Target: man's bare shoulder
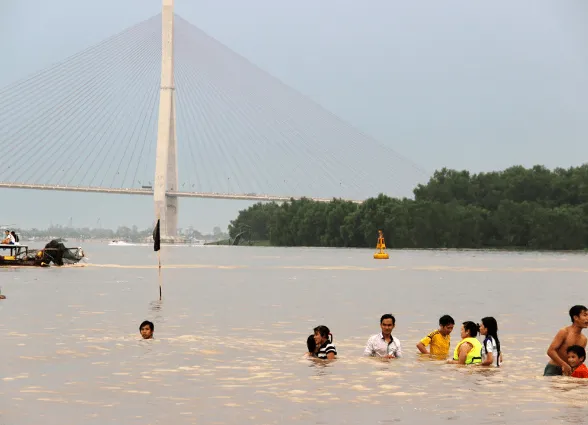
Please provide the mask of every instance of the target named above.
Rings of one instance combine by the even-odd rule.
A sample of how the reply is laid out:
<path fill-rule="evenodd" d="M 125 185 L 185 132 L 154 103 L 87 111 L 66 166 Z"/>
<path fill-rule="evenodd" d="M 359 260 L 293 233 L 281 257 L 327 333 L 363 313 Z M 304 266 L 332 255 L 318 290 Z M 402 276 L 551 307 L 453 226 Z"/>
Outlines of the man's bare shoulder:
<path fill-rule="evenodd" d="M 570 334 L 570 329 L 569 325 L 568 327 L 564 327 L 558 330 L 558 331 L 554 337 L 551 346 L 559 347 L 563 344 L 564 344 Z"/>
<path fill-rule="evenodd" d="M 578 335 L 578 329 L 573 325 L 569 325 L 562 328 L 558 331 L 558 334 L 573 334 Z M 585 338 L 585 336 L 581 334 L 580 335 Z"/>
<path fill-rule="evenodd" d="M 587 343 L 587 338 L 583 333 L 578 334 L 577 328 L 576 330 L 572 324 L 561 329 L 557 332 L 556 338 L 559 336 L 569 341 L 575 341 L 577 345 L 581 345 L 581 346 L 585 347 Z"/>
<path fill-rule="evenodd" d="M 555 338 L 564 338 L 571 333 L 572 327 L 573 326 L 565 326 L 567 327 L 560 328 L 557 333 L 556 332 Z"/>

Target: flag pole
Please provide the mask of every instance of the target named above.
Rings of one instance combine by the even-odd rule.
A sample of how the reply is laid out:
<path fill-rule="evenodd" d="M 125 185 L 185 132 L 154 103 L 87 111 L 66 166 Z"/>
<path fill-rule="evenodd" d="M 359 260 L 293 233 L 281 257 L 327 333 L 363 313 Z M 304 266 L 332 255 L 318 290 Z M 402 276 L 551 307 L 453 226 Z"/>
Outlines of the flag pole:
<path fill-rule="evenodd" d="M 161 263 L 160 240 L 160 219 L 158 214 L 157 222 L 153 233 L 154 245 L 154 251 L 156 251 L 158 256 L 158 274 L 160 302 L 162 298 L 162 284 L 161 267 Z"/>
<path fill-rule="evenodd" d="M 158 252 L 158 271 L 159 289 L 159 296 L 160 302 L 162 299 L 162 285 L 161 266 L 161 255 L 159 250 Z"/>

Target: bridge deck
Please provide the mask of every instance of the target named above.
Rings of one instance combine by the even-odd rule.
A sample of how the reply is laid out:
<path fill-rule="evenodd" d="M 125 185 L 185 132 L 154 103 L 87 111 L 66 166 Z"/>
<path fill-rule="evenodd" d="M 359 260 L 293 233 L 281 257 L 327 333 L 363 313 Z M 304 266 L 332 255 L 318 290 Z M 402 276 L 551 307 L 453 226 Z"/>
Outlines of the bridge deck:
<path fill-rule="evenodd" d="M 153 196 L 153 190 L 141 188 L 109 188 L 59 185 L 26 184 L 14 183 L 8 183 L 0 182 L 0 188 L 64 191 L 77 192 L 104 193 L 115 194 L 138 195 L 148 195 Z M 243 200 L 272 202 L 271 201 L 283 202 L 293 199 L 298 200 L 303 197 L 248 194 L 210 193 L 202 192 L 194 192 L 168 191 L 167 194 L 171 196 L 184 197 Z M 319 202 L 330 202 L 333 198 L 318 198 L 308 197 L 307 199 Z M 361 203 L 364 201 L 349 199 L 343 199 L 341 200 L 357 203 Z"/>

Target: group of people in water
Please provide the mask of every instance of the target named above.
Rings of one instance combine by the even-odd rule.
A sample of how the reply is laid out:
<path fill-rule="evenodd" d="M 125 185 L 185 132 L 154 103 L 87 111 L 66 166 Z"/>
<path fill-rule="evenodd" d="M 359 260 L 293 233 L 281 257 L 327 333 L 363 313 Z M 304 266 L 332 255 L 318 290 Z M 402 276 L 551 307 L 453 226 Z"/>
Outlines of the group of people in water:
<path fill-rule="evenodd" d="M 484 317 L 479 325 L 469 320 L 463 323 L 460 331 L 461 340 L 454 350 L 450 363 L 465 364 L 472 364 L 499 367 L 502 361 L 502 356 L 498 334 L 498 328 L 497 321 L 492 317 Z M 391 314 L 384 314 L 380 319 L 381 332 L 370 337 L 367 342 L 363 352 L 364 356 L 392 359 L 403 357 L 401 341 L 391 334 L 396 324 L 396 318 Z M 439 320 L 439 328 L 432 331 L 419 341 L 416 346 L 420 353 L 430 355 L 437 359 L 446 359 L 449 353 L 451 336 L 455 323 L 454 319 L 448 315 L 444 315 Z M 309 336 L 307 340 L 308 356 L 320 359 L 329 360 L 335 359 L 337 355 L 336 347 L 333 343 L 333 337 L 328 327 L 322 325 L 314 328 L 314 334 Z M 485 337 L 482 343 L 476 338 L 479 333 Z"/>
<path fill-rule="evenodd" d="M 564 375 L 579 378 L 588 378 L 588 369 L 585 364 L 587 339 L 582 333 L 583 329 L 588 328 L 588 308 L 582 305 L 576 305 L 570 308 L 569 313 L 572 324 L 559 330 L 546 352 L 550 359 L 544 370 L 544 376 Z M 498 325 L 495 317 L 483 317 L 479 324 L 469 321 L 463 322 L 460 329 L 460 340 L 453 351 L 453 356 L 446 362 L 463 365 L 473 365 L 499 368 L 504 360 L 498 335 Z M 384 359 L 395 359 L 403 357 L 401 342 L 392 332 L 396 324 L 396 318 L 391 314 L 383 314 L 380 319 L 381 332 L 369 337 L 362 355 Z M 456 322 L 450 315 L 443 315 L 439 320 L 439 327 L 428 334 L 417 343 L 416 347 L 421 354 L 430 356 L 436 359 L 446 360 L 450 352 L 451 336 Z M 337 350 L 333 342 L 333 335 L 327 326 L 321 325 L 314 328 L 314 333 L 307 338 L 307 357 L 324 360 L 332 360 L 337 358 Z M 139 328 L 142 339 L 153 339 L 154 324 L 146 320 L 140 324 Z M 484 337 L 482 343 L 478 339 L 478 334 Z"/>
<path fill-rule="evenodd" d="M 582 334 L 582 330 L 588 327 L 588 308 L 582 305 L 575 305 L 569 311 L 572 324 L 560 330 L 547 350 L 547 354 L 550 359 L 544 370 L 544 376 L 564 375 L 580 378 L 588 378 L 588 369 L 585 365 L 587 337 Z M 464 365 L 475 365 L 487 367 L 500 367 L 503 361 L 501 346 L 498 336 L 498 325 L 495 317 L 483 317 L 480 324 L 469 321 L 462 322 L 460 333 L 460 340 L 453 351 L 452 357 L 446 362 Z M 392 359 L 403 357 L 401 343 L 399 339 L 391 334 L 397 321 L 392 314 L 384 314 L 380 319 L 381 332 L 370 337 L 367 342 L 363 352 L 364 356 Z M 455 322 L 451 316 L 445 315 L 439 319 L 439 327 L 428 334 L 417 343 L 416 347 L 421 354 L 444 360 L 448 357 L 450 350 L 450 341 Z M 307 356 L 323 360 L 332 360 L 337 358 L 337 350 L 333 342 L 333 336 L 328 327 L 322 325 L 314 328 L 314 333 L 307 338 Z M 484 337 L 482 343 L 477 339 L 478 334 Z"/>

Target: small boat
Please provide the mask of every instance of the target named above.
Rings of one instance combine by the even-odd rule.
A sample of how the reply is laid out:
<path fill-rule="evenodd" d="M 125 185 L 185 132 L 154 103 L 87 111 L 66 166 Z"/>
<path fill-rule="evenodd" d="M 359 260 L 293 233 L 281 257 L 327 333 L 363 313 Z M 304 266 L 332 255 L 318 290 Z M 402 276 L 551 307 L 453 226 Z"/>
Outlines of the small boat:
<path fill-rule="evenodd" d="M 108 243 L 110 244 L 107 245 L 114 246 L 130 246 L 134 244 L 127 242 L 123 240 L 114 240 Z"/>
<path fill-rule="evenodd" d="M 62 266 L 68 264 L 75 264 L 82 260 L 85 256 L 81 247 L 69 248 L 64 245 L 61 239 L 56 239 L 50 241 L 43 249 L 37 250 L 29 250 L 28 245 L 14 244 L 0 244 L 0 250 L 4 253 L 9 252 L 9 255 L 0 255 L 0 267 L 5 266 L 42 267 L 48 267 L 52 264 L 58 266 Z"/>

